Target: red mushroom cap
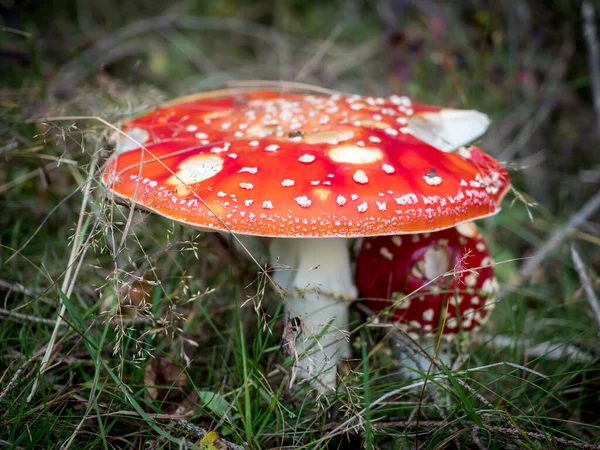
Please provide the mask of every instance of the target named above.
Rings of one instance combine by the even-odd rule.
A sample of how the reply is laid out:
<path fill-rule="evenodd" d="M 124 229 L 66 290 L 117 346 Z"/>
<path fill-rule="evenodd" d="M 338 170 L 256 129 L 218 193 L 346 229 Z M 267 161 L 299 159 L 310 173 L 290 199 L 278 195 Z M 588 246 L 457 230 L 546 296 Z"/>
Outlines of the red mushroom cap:
<path fill-rule="evenodd" d="M 356 278 L 361 296 L 368 299 L 365 303 L 376 312 L 394 306 L 393 317 L 405 331 L 419 335 L 436 334 L 444 321 L 444 311 L 447 311 L 442 336 L 450 337 L 462 331 L 469 332 L 483 325 L 488 318 L 489 310 L 493 308 L 498 286 L 492 266 L 492 261 L 487 245 L 473 223 L 465 223 L 457 227 L 436 232 L 406 236 L 385 236 L 364 239 L 357 261 Z M 453 271 L 454 275 L 442 276 Z"/>
<path fill-rule="evenodd" d="M 271 237 L 350 237 L 434 231 L 498 212 L 500 202 L 509 187 L 508 175 L 499 163 L 476 147 L 462 148 L 456 153 L 442 152 L 412 135 L 411 120 L 417 120 L 420 136 L 426 121 L 439 125 L 441 114 L 451 114 L 437 107 L 411 104 L 406 97 L 379 98 L 336 95 L 311 95 L 264 90 L 256 91 L 237 89 L 204 94 L 175 101 L 127 122 L 122 128 L 145 146 L 139 149 L 125 140 L 108 162 L 102 181 L 117 195 L 132 200 L 140 206 L 175 220 L 200 228 Z"/>

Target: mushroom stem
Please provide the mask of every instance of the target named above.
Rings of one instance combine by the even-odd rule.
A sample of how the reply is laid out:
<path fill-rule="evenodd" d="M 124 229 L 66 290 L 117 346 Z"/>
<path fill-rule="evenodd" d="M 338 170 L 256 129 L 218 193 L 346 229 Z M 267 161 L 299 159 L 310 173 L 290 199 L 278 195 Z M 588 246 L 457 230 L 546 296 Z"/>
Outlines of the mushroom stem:
<path fill-rule="evenodd" d="M 429 356 L 424 355 L 419 351 L 407 345 L 405 340 L 397 337 L 391 337 L 392 351 L 395 360 L 400 361 L 404 369 L 402 375 L 405 379 L 412 380 L 421 379 L 421 373 L 427 373 L 432 363 L 431 358 L 434 358 L 440 363 L 447 367 L 451 367 L 454 362 L 453 347 L 453 343 L 445 339 L 440 342 L 436 354 L 437 336 L 419 338 L 419 345 Z M 432 371 L 437 372 L 437 368 L 435 366 Z"/>
<path fill-rule="evenodd" d="M 302 321 L 302 332 L 296 341 L 296 362 L 294 368 L 296 373 L 302 378 L 316 378 L 321 386 L 334 388 L 337 380 L 337 364 L 343 358 L 349 357 L 351 352 L 347 334 L 350 301 L 356 299 L 357 291 L 352 278 L 349 249 L 347 240 L 342 238 L 316 239 L 281 239 L 273 239 L 270 249 L 271 263 L 275 269 L 274 280 L 288 292 L 285 307 L 288 317 L 299 317 Z"/>

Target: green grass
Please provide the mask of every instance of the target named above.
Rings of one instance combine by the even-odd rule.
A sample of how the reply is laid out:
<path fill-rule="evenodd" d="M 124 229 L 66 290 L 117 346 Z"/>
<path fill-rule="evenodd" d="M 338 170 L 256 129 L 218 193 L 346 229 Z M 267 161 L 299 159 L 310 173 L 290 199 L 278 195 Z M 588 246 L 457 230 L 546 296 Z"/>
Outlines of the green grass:
<path fill-rule="evenodd" d="M 65 0 L 42 5 L 24 4 L 3 12 L 5 28 L 0 29 L 0 299 L 0 444 L 8 448 L 158 448 L 197 448 L 205 430 L 215 430 L 226 441 L 256 449 L 285 448 L 589 448 L 600 446 L 598 327 L 568 250 L 572 243 L 578 248 L 597 292 L 600 239 L 597 214 L 568 234 L 527 280 L 516 276 L 526 260 L 597 191 L 600 169 L 586 49 L 578 2 L 523 2 L 520 9 L 505 3 L 458 2 L 456 7 L 384 9 L 397 2 L 332 2 L 243 2 L 236 0 L 181 3 L 167 11 L 160 1 L 110 1 L 106 4 L 81 2 L 79 10 Z M 480 145 L 496 157 L 513 148 L 507 162 L 516 190 L 539 204 L 528 209 L 509 195 L 500 214 L 480 224 L 494 256 L 503 292 L 481 339 L 459 346 L 464 363 L 454 371 L 432 368 L 409 381 L 399 375 L 406 370 L 390 350 L 389 330 L 367 326 L 362 311 L 352 310 L 354 358 L 344 372 L 343 389 L 321 396 L 306 382 L 288 390 L 292 361 L 280 351 L 284 319 L 280 300 L 261 268 L 244 256 L 227 240 L 136 211 L 127 227 L 130 210 L 110 201 L 99 181 L 99 171 L 111 150 L 110 129 L 99 120 L 55 119 L 59 116 L 99 117 L 110 123 L 176 96 L 213 88 L 235 79 L 291 79 L 300 72 L 307 76 L 299 80 L 345 91 L 372 94 L 404 92 L 424 102 L 479 109 L 491 115 L 496 124 Z M 550 342 L 559 347 L 578 348 L 588 359 L 555 358 L 537 344 Z M 54 331 L 61 303 L 66 308 L 46 370 L 40 375 L 43 353 Z M 148 25 L 148 18 L 177 13 L 174 26 Z M 134 303 L 122 300 L 133 288 Z"/>

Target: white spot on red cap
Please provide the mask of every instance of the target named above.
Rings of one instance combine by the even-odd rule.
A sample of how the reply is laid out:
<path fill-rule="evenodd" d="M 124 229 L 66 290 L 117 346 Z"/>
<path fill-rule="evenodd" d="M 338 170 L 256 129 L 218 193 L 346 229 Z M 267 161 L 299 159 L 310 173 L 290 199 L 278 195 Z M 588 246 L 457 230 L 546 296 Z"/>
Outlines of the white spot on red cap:
<path fill-rule="evenodd" d="M 250 141 L 248 145 L 252 147 L 255 147 L 259 145 L 259 141 L 255 140 L 251 141 Z"/>
<path fill-rule="evenodd" d="M 267 200 L 268 201 L 263 201 L 262 206 L 265 209 L 272 209 L 274 208 L 272 202 Z"/>
<path fill-rule="evenodd" d="M 389 99 L 391 103 L 397 106 L 400 105 L 407 106 L 411 106 L 412 103 L 409 97 L 405 96 L 392 95 Z"/>
<path fill-rule="evenodd" d="M 226 143 L 222 146 L 224 147 L 214 147 L 209 150 L 213 153 L 219 153 L 226 152 L 229 148 L 230 143 Z"/>
<path fill-rule="evenodd" d="M 376 201 L 377 206 L 379 210 L 383 212 L 384 211 L 386 210 L 386 202 L 382 202 Z"/>
<path fill-rule="evenodd" d="M 469 287 L 474 287 L 477 283 L 477 277 L 476 273 L 469 273 L 465 278 L 465 284 Z"/>
<path fill-rule="evenodd" d="M 272 152 L 278 151 L 279 147 L 277 144 L 271 144 L 265 147 L 265 151 Z"/>
<path fill-rule="evenodd" d="M 395 246 L 400 247 L 402 244 L 402 238 L 399 236 L 392 236 L 391 239 L 392 242 Z"/>
<path fill-rule="evenodd" d="M 470 222 L 465 222 L 467 223 L 462 223 L 456 226 L 456 230 L 462 235 L 468 238 L 474 238 L 479 234 L 477 228 L 474 224 Z"/>
<path fill-rule="evenodd" d="M 411 320 L 409 323 L 409 325 L 413 328 L 420 329 L 422 328 L 422 324 L 419 322 L 415 320 Z"/>
<path fill-rule="evenodd" d="M 345 141 L 350 139 L 354 136 L 354 132 L 352 130 L 344 129 L 342 130 L 337 130 L 317 131 L 313 133 L 305 134 L 302 138 L 303 142 L 310 144 L 327 143 L 332 145 L 336 145 L 340 142 Z"/>
<path fill-rule="evenodd" d="M 244 200 L 244 205 L 247 206 L 251 206 L 253 202 L 253 200 L 251 199 L 246 199 L 248 200 Z"/>
<path fill-rule="evenodd" d="M 358 170 L 354 173 L 353 178 L 353 180 L 358 183 L 362 184 L 366 184 L 369 180 L 366 174 L 363 170 Z"/>
<path fill-rule="evenodd" d="M 360 212 L 366 212 L 368 206 L 367 202 L 363 202 L 357 206 L 357 210 Z"/>
<path fill-rule="evenodd" d="M 423 312 L 422 317 L 424 321 L 430 322 L 433 320 L 435 312 L 433 308 L 429 308 Z"/>
<path fill-rule="evenodd" d="M 240 188 L 250 190 L 254 187 L 252 183 L 240 182 L 242 183 L 239 183 Z"/>
<path fill-rule="evenodd" d="M 418 199 L 416 195 L 412 193 L 408 194 L 406 194 L 401 196 L 394 199 L 398 204 L 403 206 L 406 205 L 414 204 L 418 203 Z"/>
<path fill-rule="evenodd" d="M 428 185 L 435 186 L 439 186 L 442 182 L 442 178 L 433 171 L 430 171 L 423 177 L 425 181 Z"/>
<path fill-rule="evenodd" d="M 394 304 L 396 307 L 396 309 L 409 309 L 410 306 L 412 302 L 412 299 L 408 297 L 402 292 L 395 292 L 392 294 L 392 298 L 394 301 L 395 299 Z"/>
<path fill-rule="evenodd" d="M 341 206 L 345 205 L 347 201 L 347 200 L 344 196 L 340 195 L 338 195 L 336 199 L 337 204 Z"/>
<path fill-rule="evenodd" d="M 310 163 L 314 162 L 316 158 L 314 155 L 309 154 L 305 154 L 298 158 L 298 161 L 305 163 Z"/>
<path fill-rule="evenodd" d="M 223 168 L 223 159 L 217 156 L 208 154 L 199 154 L 191 157 L 182 162 L 179 166 L 177 172 L 166 180 L 166 184 L 172 185 L 189 184 L 199 183 L 204 180 L 211 178 L 220 172 Z"/>
<path fill-rule="evenodd" d="M 295 182 L 294 180 L 290 179 L 284 179 L 281 183 L 282 186 L 285 187 L 289 187 L 294 186 Z"/>
<path fill-rule="evenodd" d="M 349 144 L 348 144 L 335 147 L 328 151 L 328 155 L 334 162 L 354 164 L 367 164 L 375 162 L 382 159 L 383 155 L 382 151 L 377 148 L 371 147 L 365 147 Z"/>
<path fill-rule="evenodd" d="M 394 167 L 388 164 L 383 164 L 382 167 L 383 171 L 387 173 L 387 174 L 391 174 L 395 172 L 395 171 Z"/>
<path fill-rule="evenodd" d="M 256 167 L 243 167 L 237 172 L 240 173 L 245 173 L 256 174 L 258 170 L 258 168 Z"/>
<path fill-rule="evenodd" d="M 300 197 L 295 197 L 295 200 L 300 206 L 305 208 L 310 207 L 312 202 L 311 201 L 307 196 L 298 196 Z"/>
<path fill-rule="evenodd" d="M 466 159 L 471 159 L 471 149 L 464 146 L 461 147 L 459 147 L 458 152 L 460 156 Z"/>
<path fill-rule="evenodd" d="M 450 258 L 446 249 L 440 246 L 431 246 L 426 251 L 424 257 L 424 273 L 427 279 L 432 280 L 441 276 L 448 270 L 450 262 Z"/>
<path fill-rule="evenodd" d="M 492 294 L 497 292 L 498 290 L 498 283 L 497 278 L 493 277 L 485 280 L 482 286 L 482 289 L 484 292 Z"/>
<path fill-rule="evenodd" d="M 381 247 L 379 250 L 379 254 L 384 258 L 391 261 L 393 260 L 393 254 L 386 248 L 388 247 Z"/>
<path fill-rule="evenodd" d="M 197 125 L 191 124 L 186 127 L 186 131 L 191 132 L 193 132 L 197 130 L 198 129 Z"/>

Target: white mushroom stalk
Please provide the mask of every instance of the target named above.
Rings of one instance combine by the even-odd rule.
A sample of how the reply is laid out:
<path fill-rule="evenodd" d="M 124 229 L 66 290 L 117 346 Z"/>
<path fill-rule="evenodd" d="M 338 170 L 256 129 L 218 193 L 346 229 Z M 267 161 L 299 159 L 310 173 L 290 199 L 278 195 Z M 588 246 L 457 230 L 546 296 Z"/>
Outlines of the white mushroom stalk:
<path fill-rule="evenodd" d="M 299 317 L 302 322 L 302 331 L 296 342 L 296 360 L 294 366 L 295 373 L 301 378 L 318 379 L 321 387 L 330 388 L 335 387 L 337 376 L 337 366 L 341 359 L 351 357 L 348 332 L 349 304 L 358 294 L 352 278 L 348 242 L 345 238 L 311 239 L 304 239 L 274 239 L 270 247 L 271 263 L 276 268 L 273 279 L 288 292 L 284 308 L 289 317 Z"/>

